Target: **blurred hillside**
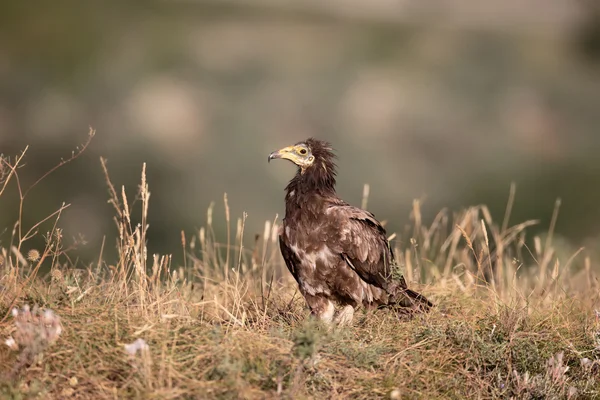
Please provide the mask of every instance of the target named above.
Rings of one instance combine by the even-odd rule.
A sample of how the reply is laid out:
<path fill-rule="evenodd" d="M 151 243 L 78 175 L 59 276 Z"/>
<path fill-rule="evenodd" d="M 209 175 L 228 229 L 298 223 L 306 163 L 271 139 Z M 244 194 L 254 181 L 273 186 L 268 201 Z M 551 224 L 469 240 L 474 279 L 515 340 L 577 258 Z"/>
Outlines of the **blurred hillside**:
<path fill-rule="evenodd" d="M 135 191 L 143 161 L 147 163 L 151 195 L 150 246 L 153 252 L 177 252 L 181 229 L 190 234 L 205 221 L 208 204 L 215 200 L 215 224 L 224 221 L 222 199 L 226 191 L 234 218 L 248 211 L 247 232 L 262 232 L 263 221 L 283 212 L 283 188 L 295 170 L 290 164 L 265 162 L 269 152 L 312 135 L 332 141 L 339 153 L 339 193 L 350 202 L 359 205 L 364 182 L 371 185 L 369 209 L 388 222 L 390 231 L 401 229 L 407 221 L 413 198 L 423 199 L 428 222 L 441 207 L 459 208 L 471 204 L 487 203 L 498 220 L 503 215 L 511 182 L 517 182 L 517 197 L 512 220 L 539 219 L 547 226 L 557 197 L 563 198 L 557 231 L 573 245 L 592 244 L 600 234 L 600 158 L 600 11 L 594 2 L 522 1 L 495 2 L 493 8 L 473 0 L 444 2 L 372 1 L 297 2 L 260 0 L 245 1 L 115 2 L 108 3 L 54 2 L 48 7 L 13 1 L 0 6 L 0 153 L 15 154 L 30 144 L 26 167 L 20 173 L 24 185 L 31 183 L 84 140 L 90 125 L 98 131 L 90 149 L 76 162 L 58 171 L 36 188 L 25 209 L 28 226 L 67 202 L 72 204 L 62 221 L 67 238 L 81 233 L 88 239 L 89 257 L 94 258 L 104 235 L 116 233 L 99 159 L 106 156 L 114 183 Z M 6 245 L 16 218 L 17 196 L 0 199 L 0 246 Z"/>

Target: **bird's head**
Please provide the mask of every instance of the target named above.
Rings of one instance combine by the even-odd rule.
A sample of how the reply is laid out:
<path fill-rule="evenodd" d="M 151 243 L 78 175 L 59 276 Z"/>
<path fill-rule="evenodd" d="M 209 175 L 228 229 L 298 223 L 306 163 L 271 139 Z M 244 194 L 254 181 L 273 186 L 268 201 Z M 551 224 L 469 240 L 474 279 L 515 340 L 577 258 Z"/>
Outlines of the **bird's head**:
<path fill-rule="evenodd" d="M 333 162 L 335 156 L 329 143 L 318 139 L 310 138 L 306 140 L 270 153 L 268 157 L 269 162 L 273 159 L 286 159 L 298 166 L 302 173 L 318 165 L 326 172 L 334 173 L 335 166 Z"/>
<path fill-rule="evenodd" d="M 296 175 L 287 186 L 288 196 L 297 191 L 306 193 L 314 190 L 323 193 L 335 194 L 336 172 L 335 155 L 331 146 L 328 142 L 312 138 L 273 152 L 268 157 L 269 162 L 273 159 L 286 159 L 298 166 L 298 171 Z"/>

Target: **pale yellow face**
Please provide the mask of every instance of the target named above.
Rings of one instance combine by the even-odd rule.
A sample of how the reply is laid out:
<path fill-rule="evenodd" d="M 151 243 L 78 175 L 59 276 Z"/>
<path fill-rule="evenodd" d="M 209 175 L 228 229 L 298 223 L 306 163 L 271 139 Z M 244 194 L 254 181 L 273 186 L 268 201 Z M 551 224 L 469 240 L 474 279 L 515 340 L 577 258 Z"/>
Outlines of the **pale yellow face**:
<path fill-rule="evenodd" d="M 301 143 L 295 145 L 286 147 L 274 152 L 269 155 L 268 159 L 269 163 L 271 159 L 286 159 L 292 162 L 304 170 L 313 164 L 315 159 L 309 147 L 305 143 Z"/>

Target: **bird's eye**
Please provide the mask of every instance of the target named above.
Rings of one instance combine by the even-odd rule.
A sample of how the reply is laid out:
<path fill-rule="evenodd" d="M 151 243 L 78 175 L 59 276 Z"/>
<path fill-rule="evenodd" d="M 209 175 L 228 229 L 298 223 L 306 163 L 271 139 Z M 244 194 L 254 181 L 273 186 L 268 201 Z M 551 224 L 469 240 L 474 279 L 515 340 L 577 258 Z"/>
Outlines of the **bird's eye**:
<path fill-rule="evenodd" d="M 299 154 L 304 155 L 308 154 L 307 153 L 307 150 L 303 148 L 302 147 L 299 151 Z"/>

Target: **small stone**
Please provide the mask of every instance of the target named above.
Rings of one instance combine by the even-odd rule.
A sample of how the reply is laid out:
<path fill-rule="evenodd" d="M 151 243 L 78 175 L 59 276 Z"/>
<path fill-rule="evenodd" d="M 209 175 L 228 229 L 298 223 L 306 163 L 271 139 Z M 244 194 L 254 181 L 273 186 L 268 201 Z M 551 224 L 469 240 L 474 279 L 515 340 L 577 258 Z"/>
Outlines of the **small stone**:
<path fill-rule="evenodd" d="M 14 338 L 10 337 L 5 341 L 5 343 L 6 345 L 13 350 L 18 350 L 18 346 Z"/>
<path fill-rule="evenodd" d="M 593 362 L 588 358 L 582 358 L 580 361 L 582 367 L 585 368 L 590 368 L 592 366 Z"/>
<path fill-rule="evenodd" d="M 139 351 L 143 351 L 148 350 L 149 347 L 143 339 L 139 338 L 137 340 L 130 344 L 126 344 L 124 345 L 126 352 L 133 356 Z"/>

